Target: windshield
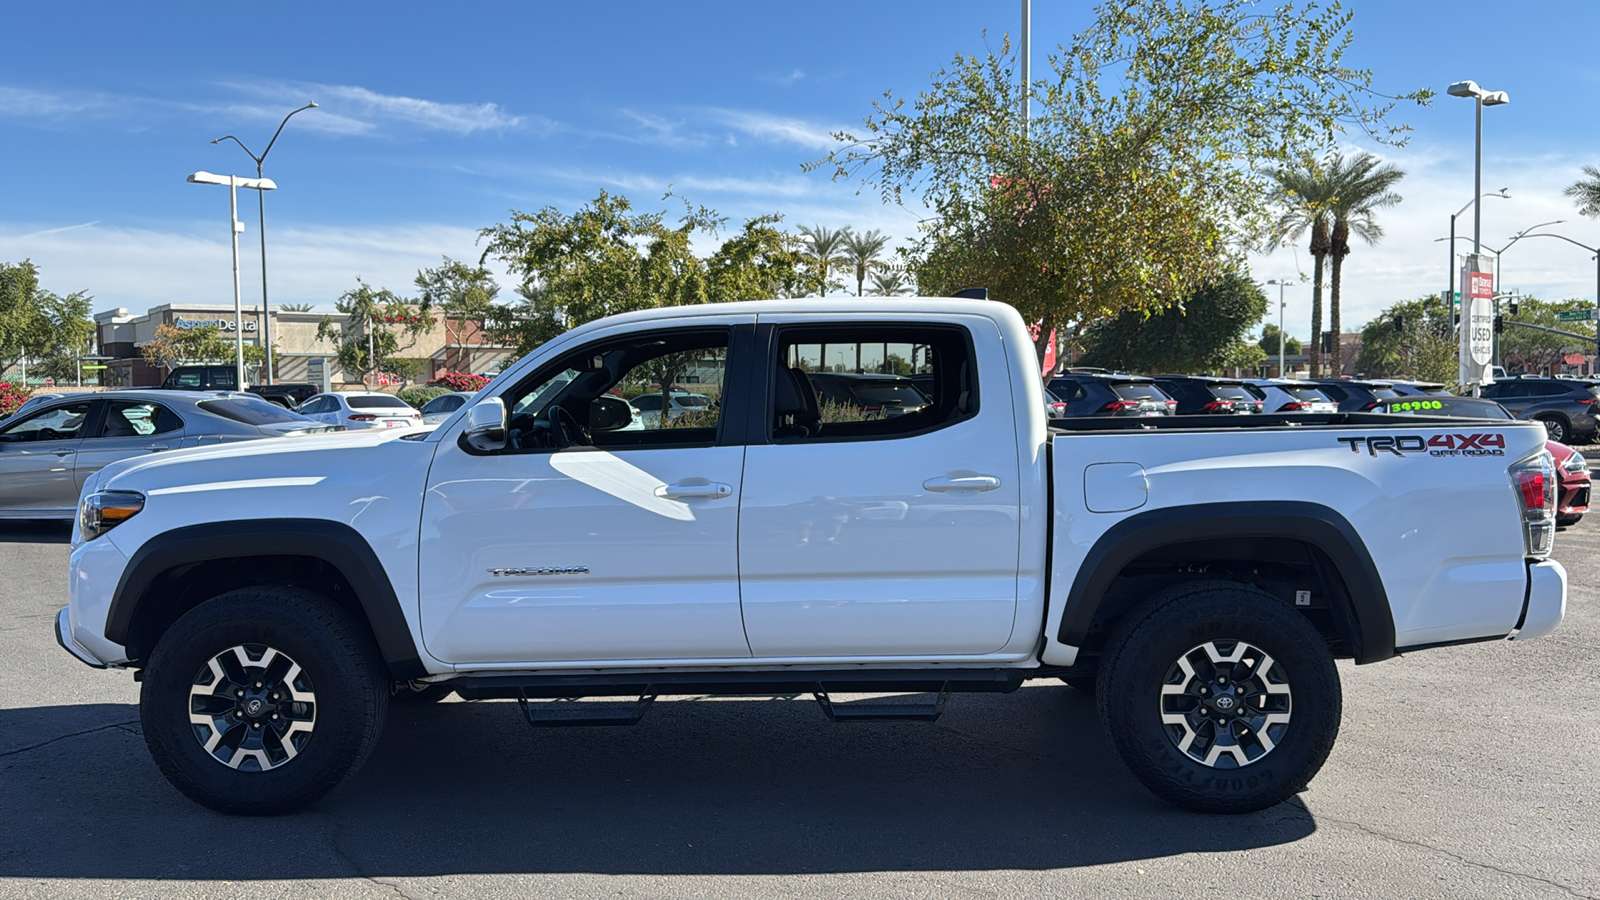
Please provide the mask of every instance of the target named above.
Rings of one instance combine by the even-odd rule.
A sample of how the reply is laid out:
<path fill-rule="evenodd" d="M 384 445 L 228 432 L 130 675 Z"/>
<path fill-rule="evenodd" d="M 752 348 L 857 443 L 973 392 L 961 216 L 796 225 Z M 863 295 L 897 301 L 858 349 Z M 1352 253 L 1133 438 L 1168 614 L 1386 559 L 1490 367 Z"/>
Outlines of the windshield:
<path fill-rule="evenodd" d="M 359 395 L 346 398 L 349 406 L 355 409 L 395 409 L 399 408 L 410 409 L 409 405 L 395 396 L 383 394 Z"/>
<path fill-rule="evenodd" d="M 709 405 L 709 398 L 701 395 L 673 395 L 672 399 L 674 403 L 680 407 L 687 408 L 702 408 Z"/>
<path fill-rule="evenodd" d="M 1375 411 L 1392 414 L 1426 415 L 1505 420 L 1514 418 L 1495 401 L 1451 396 L 1430 396 L 1425 398 L 1401 398 L 1384 401 Z"/>
<path fill-rule="evenodd" d="M 1121 400 L 1149 400 L 1164 402 L 1169 399 L 1156 385 L 1145 383 L 1123 383 L 1112 386 L 1114 391 Z"/>
<path fill-rule="evenodd" d="M 226 399 L 201 401 L 196 406 L 203 411 L 231 420 L 253 426 L 288 423 L 319 424 L 313 420 L 263 399 L 235 397 Z"/>

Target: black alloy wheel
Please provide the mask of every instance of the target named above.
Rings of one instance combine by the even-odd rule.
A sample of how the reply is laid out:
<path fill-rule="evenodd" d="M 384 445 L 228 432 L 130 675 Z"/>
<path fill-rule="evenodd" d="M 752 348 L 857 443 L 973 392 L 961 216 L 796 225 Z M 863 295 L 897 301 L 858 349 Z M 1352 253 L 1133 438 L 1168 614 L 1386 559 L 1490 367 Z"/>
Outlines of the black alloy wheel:
<path fill-rule="evenodd" d="M 253 816 L 292 812 L 318 800 L 361 766 L 377 741 L 389 702 L 390 678 L 368 629 L 347 610 L 306 589 L 263 585 L 226 592 L 203 603 L 178 618 L 159 639 L 145 669 L 140 698 L 140 716 L 145 740 L 158 766 L 172 784 L 195 802 L 220 812 Z"/>
<path fill-rule="evenodd" d="M 1114 629 L 1100 663 L 1096 700 L 1100 715 L 1129 770 L 1152 792 L 1179 807 L 1202 812 L 1242 813 L 1270 807 L 1303 789 L 1324 763 L 1337 736 L 1343 702 L 1338 676 L 1328 644 L 1307 619 L 1280 599 L 1249 585 L 1222 580 L 1184 584 L 1155 596 L 1126 615 Z"/>

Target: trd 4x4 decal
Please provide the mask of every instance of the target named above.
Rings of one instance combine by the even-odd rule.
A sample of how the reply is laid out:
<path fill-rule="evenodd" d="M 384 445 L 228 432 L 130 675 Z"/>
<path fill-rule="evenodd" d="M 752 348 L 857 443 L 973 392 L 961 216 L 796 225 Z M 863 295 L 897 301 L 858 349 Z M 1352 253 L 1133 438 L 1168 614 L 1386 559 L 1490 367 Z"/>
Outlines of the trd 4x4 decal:
<path fill-rule="evenodd" d="M 1420 435 L 1392 435 L 1336 438 L 1337 442 L 1348 445 L 1352 452 L 1359 453 L 1364 447 L 1369 456 L 1375 457 L 1384 452 L 1403 457 L 1410 454 L 1424 453 L 1436 457 L 1458 456 L 1479 457 L 1504 456 L 1505 439 L 1502 433 L 1471 433 L 1467 434 L 1437 434 L 1425 437 Z"/>

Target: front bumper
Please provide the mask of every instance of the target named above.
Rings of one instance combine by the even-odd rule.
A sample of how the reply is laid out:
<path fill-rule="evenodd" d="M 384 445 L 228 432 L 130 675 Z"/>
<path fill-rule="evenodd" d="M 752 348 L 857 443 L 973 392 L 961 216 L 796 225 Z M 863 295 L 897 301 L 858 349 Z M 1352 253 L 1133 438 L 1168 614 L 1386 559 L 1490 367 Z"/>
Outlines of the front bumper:
<path fill-rule="evenodd" d="M 59 612 L 55 622 L 55 634 L 57 641 L 65 650 L 85 664 L 95 668 L 106 669 L 107 665 L 94 658 L 87 650 L 78 645 L 71 636 L 70 611 L 69 607 L 63 607 Z"/>
<path fill-rule="evenodd" d="M 1523 640 L 1548 635 L 1559 626 L 1565 615 L 1567 600 L 1567 578 L 1565 570 L 1558 562 L 1548 559 L 1528 564 L 1528 590 L 1522 617 L 1514 634 L 1510 636 L 1510 640 Z"/>

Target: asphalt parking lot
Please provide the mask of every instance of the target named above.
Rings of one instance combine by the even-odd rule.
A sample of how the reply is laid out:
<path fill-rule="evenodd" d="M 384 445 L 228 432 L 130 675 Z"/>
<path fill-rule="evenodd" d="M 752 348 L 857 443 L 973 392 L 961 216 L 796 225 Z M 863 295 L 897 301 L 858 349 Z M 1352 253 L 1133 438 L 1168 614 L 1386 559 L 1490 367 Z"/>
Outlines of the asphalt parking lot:
<path fill-rule="evenodd" d="M 0 522 L 0 898 L 48 896 L 412 897 L 747 897 L 1597 897 L 1600 887 L 1600 618 L 1595 607 L 1600 518 L 1558 535 L 1556 554 L 1573 578 L 1568 621 L 1554 636 L 1522 644 L 1493 643 L 1430 651 L 1368 667 L 1342 666 L 1347 703 L 1340 741 L 1318 780 L 1296 800 L 1255 815 L 1216 818 L 1176 811 L 1151 797 L 1124 771 L 1096 720 L 1088 697 L 1044 681 L 1011 695 L 958 696 L 939 723 L 829 724 L 810 700 L 664 699 L 632 729 L 529 729 L 511 702 L 447 702 L 431 708 L 393 708 L 383 742 L 363 771 L 310 813 L 275 819 L 230 819 L 192 805 L 168 786 L 144 750 L 131 675 L 87 669 L 58 648 L 50 626 L 65 597 L 66 527 Z"/>

